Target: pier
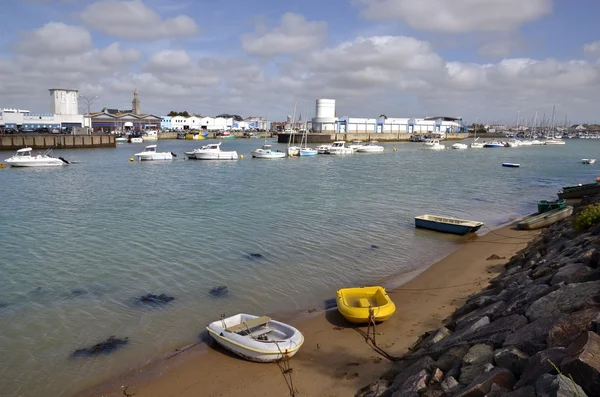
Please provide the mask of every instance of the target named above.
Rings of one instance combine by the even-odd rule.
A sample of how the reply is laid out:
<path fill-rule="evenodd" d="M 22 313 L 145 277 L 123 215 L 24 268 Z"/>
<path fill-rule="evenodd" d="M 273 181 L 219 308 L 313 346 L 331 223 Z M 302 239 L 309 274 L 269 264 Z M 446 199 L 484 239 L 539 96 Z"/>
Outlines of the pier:
<path fill-rule="evenodd" d="M 0 150 L 17 150 L 26 147 L 30 147 L 34 149 L 50 149 L 48 148 L 61 149 L 88 148 L 112 148 L 116 147 L 115 135 L 66 135 L 38 134 L 34 135 L 28 134 L 26 135 L 4 135 L 0 136 Z"/>

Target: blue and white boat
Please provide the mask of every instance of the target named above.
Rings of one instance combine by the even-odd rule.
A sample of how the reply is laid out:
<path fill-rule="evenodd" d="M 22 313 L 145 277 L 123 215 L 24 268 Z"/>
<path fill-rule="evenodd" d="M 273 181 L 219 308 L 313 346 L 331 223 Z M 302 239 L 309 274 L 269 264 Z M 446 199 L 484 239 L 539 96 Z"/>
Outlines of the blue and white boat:
<path fill-rule="evenodd" d="M 299 154 L 301 157 L 306 156 L 314 156 L 318 154 L 318 150 L 316 149 L 311 148 L 307 147 L 302 147 L 304 148 L 300 148 L 300 150 Z"/>
<path fill-rule="evenodd" d="M 286 153 L 281 151 L 277 151 L 273 150 L 271 145 L 266 143 L 260 148 L 256 149 L 252 152 L 252 158 L 267 159 L 277 159 L 286 157 Z"/>
<path fill-rule="evenodd" d="M 505 144 L 494 140 L 494 141 L 487 143 L 486 143 L 482 146 L 485 148 L 504 148 L 505 146 Z"/>
<path fill-rule="evenodd" d="M 422 228 L 436 231 L 444 233 L 463 235 L 474 232 L 480 229 L 484 224 L 480 222 L 469 220 L 425 214 L 420 216 L 415 216 L 415 228 Z"/>

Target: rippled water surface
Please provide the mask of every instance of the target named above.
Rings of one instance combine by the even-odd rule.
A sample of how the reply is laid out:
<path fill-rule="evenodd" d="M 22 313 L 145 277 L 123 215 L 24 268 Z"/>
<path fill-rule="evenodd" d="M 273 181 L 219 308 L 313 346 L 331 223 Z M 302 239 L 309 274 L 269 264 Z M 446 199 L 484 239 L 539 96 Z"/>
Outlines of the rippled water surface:
<path fill-rule="evenodd" d="M 164 163 L 131 163 L 127 160 L 145 145 L 126 144 L 113 149 L 67 150 L 53 153 L 78 163 L 57 169 L 0 169 L 0 386 L 0 395 L 17 396 L 69 395 L 170 349 L 195 341 L 207 323 L 225 313 L 230 315 L 240 312 L 262 313 L 319 306 L 340 287 L 373 283 L 423 268 L 453 249 L 463 240 L 414 229 L 413 216 L 425 213 L 442 214 L 484 221 L 490 228 L 536 210 L 536 199 L 554 199 L 561 186 L 593 181 L 600 173 L 597 165 L 580 165 L 580 158 L 599 157 L 600 141 L 570 140 L 566 146 L 433 152 L 420 150 L 421 144 L 385 144 L 385 153 L 274 160 L 251 160 L 250 150 L 263 144 L 261 139 L 224 141 L 223 147 L 237 150 L 246 158 L 232 162 L 207 162 L 183 160 L 183 152 L 199 146 L 199 141 L 159 141 L 159 148 L 179 154 L 176 161 Z M 69 357 L 75 349 L 92 345 L 112 335 L 131 337 L 129 345 L 113 354 L 90 359 Z M 177 300 L 163 307 L 147 308 L 135 303 L 135 297 L 150 293 L 172 294 Z M 220 298 L 209 295 L 210 288 L 226 284 L 229 294 Z M 501 162 L 521 162 L 521 169 L 501 168 Z M 262 258 L 249 257 L 249 253 L 260 253 Z M 0 153 L 2 159 L 12 154 Z"/>

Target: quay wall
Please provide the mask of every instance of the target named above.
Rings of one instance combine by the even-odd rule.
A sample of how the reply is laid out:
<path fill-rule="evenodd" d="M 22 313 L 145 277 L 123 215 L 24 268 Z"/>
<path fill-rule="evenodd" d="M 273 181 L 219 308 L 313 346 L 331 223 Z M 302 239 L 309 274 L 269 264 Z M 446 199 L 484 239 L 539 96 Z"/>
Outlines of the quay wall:
<path fill-rule="evenodd" d="M 4 135 L 0 136 L 0 150 L 17 150 L 26 147 L 30 147 L 34 149 L 47 149 L 51 148 L 60 149 L 85 148 L 97 148 L 116 147 L 115 135 L 45 135 L 37 134 L 35 135 Z"/>
<path fill-rule="evenodd" d="M 404 133 L 336 133 L 332 134 L 316 133 L 309 133 L 307 136 L 307 142 L 312 144 L 317 143 L 330 143 L 334 141 L 343 141 L 350 142 L 354 140 L 360 140 L 364 142 L 372 140 L 383 142 L 408 142 L 412 134 Z M 466 139 L 470 135 L 465 133 L 452 133 L 446 135 L 446 140 L 459 140 Z M 288 143 L 290 139 L 290 134 L 287 134 L 278 134 L 278 143 Z M 297 143 L 301 140 L 302 134 L 294 134 L 293 141 Z"/>

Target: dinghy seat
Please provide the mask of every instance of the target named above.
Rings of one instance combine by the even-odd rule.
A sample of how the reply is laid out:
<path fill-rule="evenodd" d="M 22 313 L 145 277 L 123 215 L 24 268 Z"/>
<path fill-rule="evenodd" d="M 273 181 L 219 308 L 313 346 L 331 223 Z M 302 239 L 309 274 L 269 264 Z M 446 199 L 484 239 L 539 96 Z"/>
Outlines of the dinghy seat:
<path fill-rule="evenodd" d="M 368 299 L 366 298 L 360 298 L 358 301 L 358 303 L 359 307 L 363 308 L 367 308 L 371 306 L 371 305 Z"/>
<path fill-rule="evenodd" d="M 263 316 L 258 318 L 246 321 L 239 324 L 234 325 L 225 329 L 226 331 L 234 333 L 238 333 L 243 331 L 247 331 L 252 328 L 255 328 L 259 326 L 266 325 L 272 319 L 267 316 Z"/>

